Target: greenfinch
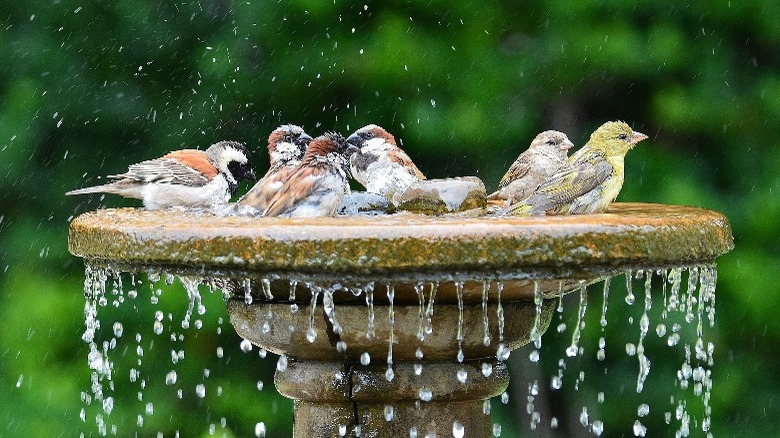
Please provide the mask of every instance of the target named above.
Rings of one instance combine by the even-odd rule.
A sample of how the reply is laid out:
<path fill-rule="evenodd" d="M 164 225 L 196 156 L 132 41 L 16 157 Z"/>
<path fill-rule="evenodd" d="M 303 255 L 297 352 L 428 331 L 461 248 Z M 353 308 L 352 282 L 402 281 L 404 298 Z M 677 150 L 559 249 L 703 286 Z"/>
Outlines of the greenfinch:
<path fill-rule="evenodd" d="M 647 138 L 644 134 L 634 131 L 625 122 L 607 122 L 593 132 L 587 144 L 568 158 L 566 162 L 538 186 L 528 198 L 508 208 L 507 213 L 513 215 L 576 214 L 601 213 L 618 195 L 622 187 L 624 179 L 624 159 L 627 152 L 639 142 Z"/>
<path fill-rule="evenodd" d="M 527 198 L 532 194 L 535 188 L 566 161 L 568 149 L 575 146 L 562 131 L 547 130 L 538 134 L 531 143 L 527 150 L 522 153 L 510 167 L 499 183 L 497 191 L 491 194 L 486 199 L 492 203 L 499 203 L 503 205 L 510 205 Z"/>

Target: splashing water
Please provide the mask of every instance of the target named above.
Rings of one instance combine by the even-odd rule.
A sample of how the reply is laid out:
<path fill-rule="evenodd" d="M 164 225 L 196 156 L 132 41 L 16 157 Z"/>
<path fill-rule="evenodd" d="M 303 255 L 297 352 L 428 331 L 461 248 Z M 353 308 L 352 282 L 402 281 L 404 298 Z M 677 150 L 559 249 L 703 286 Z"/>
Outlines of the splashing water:
<path fill-rule="evenodd" d="M 642 393 L 651 375 L 649 341 L 656 338 L 648 335 L 651 327 L 670 349 L 680 344 L 686 355 L 676 375 L 678 388 L 701 400 L 705 415 L 696 419 L 689 411 L 690 400 L 674 397 L 671 412 L 663 412 L 669 423 L 677 419 L 677 435 L 686 437 L 693 427 L 709 432 L 711 420 L 710 401 L 714 344 L 706 338 L 706 327 L 714 327 L 716 270 L 714 266 L 706 265 L 692 268 L 675 268 L 655 273 L 657 281 L 653 281 L 653 270 L 626 271 L 627 306 L 632 307 L 640 293 L 634 294 L 633 279 L 644 280 L 644 305 L 639 316 L 628 317 L 638 322 L 638 340 L 636 345 L 629 343 L 626 351 L 637 357 L 639 368 L 636 381 L 636 393 Z M 89 348 L 88 362 L 91 372 L 91 390 L 82 392 L 82 400 L 88 407 L 94 403 L 103 409 L 95 418 L 100 435 L 106 435 L 119 427 L 110 420 L 115 405 L 113 355 L 118 343 L 131 329 L 119 320 L 106 325 L 114 337 L 100 342 L 101 323 L 97 313 L 110 304 L 117 308 L 126 299 L 122 294 L 122 277 L 108 270 L 95 268 L 87 265 L 85 284 L 85 328 L 82 338 Z M 466 303 L 463 281 L 454 281 L 458 310 L 456 337 L 458 362 L 466 362 L 465 339 L 476 334 L 486 348 L 491 345 L 490 327 L 498 327 L 496 356 L 500 362 L 508 358 L 510 349 L 504 344 L 505 317 L 502 296 L 505 285 L 501 280 L 496 282 L 495 303 L 491 301 L 491 281 L 482 279 L 481 296 L 477 295 Z M 289 302 L 297 308 L 296 293 L 299 284 L 305 284 L 311 293 L 308 309 L 308 325 L 305 335 L 307 342 L 316 343 L 318 315 L 322 315 L 338 338 L 346 330 L 340 323 L 340 306 L 333 294 L 339 289 L 349 290 L 357 297 L 364 294 L 368 326 L 365 337 L 371 339 L 376 336 L 373 282 L 352 290 L 336 285 L 289 279 Z M 439 283 L 433 282 L 411 282 L 416 336 L 421 346 L 416 347 L 414 373 L 421 376 L 426 359 L 423 350 L 433 329 L 432 320 Z M 181 400 L 189 392 L 199 399 L 208 399 L 221 395 L 222 388 L 208 384 L 209 370 L 204 370 L 203 381 L 187 384 L 174 366 L 185 358 L 184 347 L 176 347 L 170 351 L 173 367 L 167 369 L 160 383 L 175 390 Z M 183 330 L 201 327 L 199 316 L 207 313 L 199 288 L 205 284 L 212 290 L 222 281 L 180 275 L 178 279 L 187 294 L 186 312 L 181 324 Z M 588 342 L 585 324 L 588 302 L 588 286 L 583 280 L 579 285 L 579 305 L 565 357 L 585 358 L 584 349 Z M 546 299 L 540 280 L 533 281 L 533 320 L 529 338 L 534 348 L 529 357 L 534 362 L 541 362 L 544 303 Z M 396 315 L 395 284 L 386 283 L 388 332 L 385 380 L 392 381 L 396 378 L 393 357 Z M 130 382 L 139 386 L 138 399 L 142 399 L 149 378 L 142 368 L 144 354 L 151 348 L 149 336 L 135 335 L 136 365 L 130 373 Z M 546 386 L 538 384 L 545 379 L 529 382 L 525 409 L 531 417 L 531 430 L 543 425 L 544 410 L 536 406 Z M 603 280 L 603 298 L 596 358 L 602 362 L 606 360 L 607 314 L 611 277 Z M 153 321 L 155 335 L 169 335 L 172 342 L 183 343 L 184 333 L 175 329 L 173 316 L 157 309 Z M 584 405 L 579 417 L 580 423 L 596 436 L 604 432 L 604 422 L 592 418 L 599 410 Z M 547 377 L 553 390 L 563 389 L 566 374 L 577 368 L 561 358 L 557 375 Z M 145 401 L 135 423 L 140 429 L 161 405 L 155 401 Z M 151 301 L 156 304 L 162 292 L 154 288 L 155 278 L 174 283 L 174 277 L 169 274 L 151 274 L 150 279 Z M 482 324 L 466 325 L 465 313 L 469 305 L 480 306 Z M 653 282 L 663 292 L 660 322 L 653 314 Z M 494 374 L 493 364 L 482 360 L 475 374 L 477 378 L 488 378 Z M 636 436 L 654 435 L 645 421 L 637 419 L 631 428 Z M 250 281 L 243 281 L 243 296 L 235 297 L 253 305 L 263 302 L 252 298 Z M 258 284 L 265 300 L 273 297 L 270 279 L 260 279 Z M 421 387 L 417 389 L 418 403 L 432 401 L 433 395 L 431 388 Z M 585 380 L 585 371 L 579 371 L 577 378 L 565 381 L 578 391 Z M 457 382 L 466 383 L 469 379 L 469 367 L 461 367 L 456 372 Z M 287 372 L 289 359 L 282 354 L 275 365 L 278 372 Z M 348 344 L 342 339 L 331 341 L 338 353 L 347 354 Z M 392 405 L 386 405 L 383 414 L 386 421 L 393 421 L 397 414 Z M 265 422 L 255 422 L 255 436 L 265 436 Z M 369 365 L 372 357 L 365 351 L 358 356 L 361 365 Z M 695 327 L 695 340 L 685 340 L 686 326 Z M 643 402 L 636 414 L 643 418 L 651 408 Z M 559 282 L 558 308 L 562 314 L 563 282 Z M 454 422 L 452 434 L 464 434 L 462 424 Z M 241 343 L 241 351 L 252 352 L 252 344 L 246 340 Z M 113 301 L 109 303 L 107 284 L 112 286 Z M 604 391 L 599 391 L 599 404 L 604 403 Z M 558 418 L 544 420 L 557 427 Z M 83 408 L 79 417 L 86 422 L 87 414 Z M 267 322 L 263 327 L 264 333 L 272 329 Z M 505 391 L 501 397 L 502 402 L 509 402 Z M 218 347 L 217 356 L 223 358 L 222 347 Z M 496 307 L 495 313 L 488 312 L 491 304 Z"/>

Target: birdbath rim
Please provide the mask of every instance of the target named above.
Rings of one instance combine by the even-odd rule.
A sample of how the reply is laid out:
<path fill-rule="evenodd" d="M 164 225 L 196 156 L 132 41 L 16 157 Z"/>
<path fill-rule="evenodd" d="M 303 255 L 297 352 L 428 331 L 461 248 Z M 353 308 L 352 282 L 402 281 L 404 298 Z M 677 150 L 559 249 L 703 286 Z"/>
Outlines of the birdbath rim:
<path fill-rule="evenodd" d="M 81 214 L 70 223 L 69 252 L 92 263 L 104 263 L 123 268 L 141 269 L 155 267 L 195 273 L 238 273 L 276 277 L 359 278 L 424 278 L 445 274 L 454 280 L 461 274 L 466 278 L 517 278 L 573 278 L 606 275 L 626 269 L 654 269 L 711 262 L 734 247 L 729 221 L 721 213 L 696 207 L 641 203 L 615 203 L 603 214 L 532 217 L 452 215 L 436 216 L 405 214 L 304 219 L 227 217 L 173 210 L 155 211 L 128 208 L 99 210 Z"/>

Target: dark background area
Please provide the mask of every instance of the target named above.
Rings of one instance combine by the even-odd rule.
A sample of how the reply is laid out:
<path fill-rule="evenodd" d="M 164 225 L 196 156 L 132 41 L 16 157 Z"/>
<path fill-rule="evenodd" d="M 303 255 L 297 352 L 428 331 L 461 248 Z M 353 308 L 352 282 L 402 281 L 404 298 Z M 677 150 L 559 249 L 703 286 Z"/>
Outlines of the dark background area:
<path fill-rule="evenodd" d="M 780 14 L 775 1 L 618 2 L 401 1 L 356 3 L 303 0 L 289 2 L 231 1 L 161 2 L 134 0 L 83 2 L 5 2 L 0 13 L 0 403 L 0 436 L 71 436 L 80 429 L 94 436 L 98 406 L 83 404 L 80 394 L 91 386 L 83 334 L 83 262 L 67 253 L 67 224 L 75 215 L 101 207 L 140 205 L 117 197 L 64 197 L 66 190 L 98 183 L 98 176 L 122 172 L 132 163 L 184 147 L 204 148 L 218 139 L 240 140 L 253 149 L 260 174 L 267 166 L 266 137 L 280 123 L 297 123 L 314 136 L 331 129 L 347 134 L 370 122 L 392 131 L 428 177 L 478 175 L 493 189 L 510 163 L 540 130 L 562 129 L 579 147 L 603 121 L 621 119 L 651 137 L 627 155 L 625 187 L 617 200 L 692 205 L 721 211 L 730 219 L 737 248 L 718 262 L 717 325 L 706 332 L 716 344 L 712 397 L 712 432 L 718 436 L 771 436 L 780 426 L 777 404 L 780 392 L 777 313 L 780 285 L 775 279 L 780 265 L 780 198 Z M 125 333 L 116 354 L 116 404 L 109 423 L 118 425 L 120 437 L 137 427 L 140 437 L 180 430 L 182 436 L 208 435 L 210 427 L 240 436 L 253 435 L 256 422 L 264 421 L 270 437 L 290 434 L 291 403 L 276 394 L 271 381 L 275 359 L 241 353 L 219 295 L 204 293 L 207 309 L 201 330 L 176 328 L 187 306 L 182 287 L 167 287 L 155 306 L 146 281 L 134 305 L 105 310 L 109 322 L 121 317 Z M 636 359 L 623 354 L 624 335 L 636 342 L 636 321 L 630 329 L 612 331 L 612 382 L 626 375 L 625 389 L 586 378 L 590 393 L 606 392 L 607 403 L 600 407 L 608 436 L 630 435 L 638 403 L 651 402 L 654 419 L 643 419 L 655 436 L 668 434 L 662 418 L 674 388 L 674 374 L 681 361 L 660 347 L 651 372 L 670 390 L 646 390 L 622 412 L 620 392 L 635 393 Z M 504 436 L 529 433 L 525 391 L 514 384 L 507 407 L 494 399 L 495 417 L 504 425 Z M 577 422 L 587 390 L 576 390 L 570 388 L 551 396 L 562 422 Z M 539 367 L 554 371 L 571 337 L 550 330 Z M 186 333 L 183 341 L 153 336 L 151 327 L 158 309 L 164 312 L 170 332 Z M 597 349 L 599 294 L 589 308 L 589 354 Z M 188 355 L 177 365 L 179 385 L 164 385 L 165 373 L 172 368 L 170 351 L 185 347 Z M 601 375 L 602 363 L 583 361 L 576 366 L 590 376 Z M 144 339 L 143 365 L 137 365 L 135 333 Z M 197 383 L 207 382 L 205 400 L 194 396 Z M 527 350 L 519 350 L 511 360 L 527 362 Z M 144 378 L 131 382 L 128 375 L 135 366 Z M 576 312 L 576 297 L 569 301 L 567 318 Z M 620 311 L 620 277 L 613 298 Z"/>

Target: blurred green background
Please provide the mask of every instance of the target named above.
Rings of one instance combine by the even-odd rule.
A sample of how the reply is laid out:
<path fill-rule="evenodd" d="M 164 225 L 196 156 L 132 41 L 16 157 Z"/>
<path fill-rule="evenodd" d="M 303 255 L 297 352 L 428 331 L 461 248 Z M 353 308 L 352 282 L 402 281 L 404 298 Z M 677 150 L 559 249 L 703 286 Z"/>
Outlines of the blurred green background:
<path fill-rule="evenodd" d="M 231 139 L 248 143 L 262 172 L 267 165 L 265 138 L 280 123 L 299 123 L 312 135 L 335 129 L 345 134 L 372 122 L 391 130 L 428 177 L 479 175 L 490 189 L 539 130 L 562 129 L 579 146 L 605 120 L 622 119 L 651 137 L 628 154 L 625 186 L 618 200 L 693 205 L 719 210 L 730 218 L 737 248 L 719 261 L 717 328 L 706 331 L 716 343 L 711 427 L 716 436 L 773 436 L 780 427 L 780 369 L 778 312 L 780 253 L 780 140 L 780 13 L 775 0 L 671 2 L 496 1 L 362 2 L 303 0 L 284 2 L 203 0 L 196 2 L 30 0 L 3 3 L 0 19 L 0 385 L 0 437 L 95 435 L 98 406 L 82 403 L 81 392 L 91 393 L 83 331 L 83 263 L 66 250 L 68 222 L 77 214 L 103 206 L 140 205 L 120 198 L 65 198 L 64 191 L 99 182 L 96 177 L 124 171 L 129 164 L 184 147 L 204 148 L 216 140 Z M 272 437 L 290 435 L 291 402 L 275 394 L 272 383 L 274 359 L 241 352 L 218 295 L 203 292 L 208 311 L 202 318 L 203 328 L 179 329 L 187 299 L 181 287 L 164 287 L 158 305 L 150 304 L 151 289 L 145 281 L 133 303 L 104 310 L 109 322 L 122 319 L 125 333 L 112 357 L 117 363 L 114 411 L 109 419 L 121 436 L 154 434 L 197 436 L 223 432 L 250 437 L 261 420 Z M 669 403 L 680 358 L 659 347 L 651 373 L 661 387 L 635 395 L 636 361 L 621 351 L 625 339 L 638 339 L 636 323 L 624 332 L 617 321 L 613 335 L 611 381 L 624 378 L 628 385 L 596 387 L 598 378 L 549 396 L 562 425 L 550 432 L 548 415 L 534 435 L 585 433 L 577 420 L 584 404 L 607 421 L 605 436 L 630 436 L 639 401 L 653 402 L 650 436 L 669 435 L 662 414 L 676 406 Z M 529 434 L 525 383 L 533 372 L 515 376 L 509 404 L 492 403 L 505 437 Z M 555 371 L 571 336 L 550 331 L 540 366 Z M 590 355 L 596 350 L 600 298 L 592 299 L 585 342 Z M 156 310 L 164 311 L 167 330 L 161 337 L 151 333 Z M 575 367 L 597 377 L 605 366 L 584 360 Z M 526 349 L 513 354 L 514 368 L 528 368 Z M 164 375 L 176 368 L 179 383 L 165 386 Z M 171 352 L 186 347 L 186 358 L 172 365 Z M 614 313 L 629 312 L 616 291 Z M 595 403 L 595 391 L 606 391 L 606 404 Z M 205 383 L 206 398 L 195 397 L 198 383 Z M 138 345 L 144 346 L 143 362 L 139 366 Z M 576 296 L 566 314 L 576 313 Z M 131 382 L 131 368 L 142 376 Z"/>

